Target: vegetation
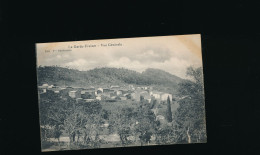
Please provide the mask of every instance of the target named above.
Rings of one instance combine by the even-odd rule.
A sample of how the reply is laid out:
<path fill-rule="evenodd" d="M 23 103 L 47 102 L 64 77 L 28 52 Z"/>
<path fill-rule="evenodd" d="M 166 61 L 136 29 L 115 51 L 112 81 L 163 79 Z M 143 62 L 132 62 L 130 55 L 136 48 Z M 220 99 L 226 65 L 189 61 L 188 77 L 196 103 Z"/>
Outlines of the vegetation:
<path fill-rule="evenodd" d="M 43 67 L 39 66 L 38 69 L 38 82 L 40 85 L 46 83 L 52 84 L 56 84 L 62 86 L 62 85 L 77 86 L 75 87 L 82 86 L 89 86 L 93 85 L 98 86 L 106 85 L 108 83 L 112 85 L 122 85 L 126 84 L 145 85 L 160 85 L 169 87 L 170 86 L 175 87 L 183 80 L 176 76 L 170 74 L 164 71 L 156 69 L 148 69 L 142 73 L 138 73 L 138 72 L 127 69 L 121 68 L 120 69 L 114 68 L 96 68 L 92 70 L 86 71 L 82 71 L 54 66 L 47 66 Z"/>
<path fill-rule="evenodd" d="M 177 134 L 181 135 L 179 141 L 187 141 L 188 143 L 205 141 L 206 139 L 206 134 L 205 111 L 204 96 L 203 79 L 203 75 L 202 68 L 199 68 L 195 69 L 191 67 L 190 66 L 187 70 L 187 76 L 191 77 L 193 81 L 186 81 L 179 84 L 179 97 L 182 99 L 178 101 L 179 103 L 179 107 L 176 112 L 174 117 L 175 117 L 176 122 L 179 129 Z"/>
<path fill-rule="evenodd" d="M 172 122 L 172 113 L 170 99 L 168 95 L 167 101 L 167 105 L 166 118 L 168 122 Z"/>
<path fill-rule="evenodd" d="M 203 82 L 202 73 L 202 68 L 195 69 L 191 67 L 187 69 L 187 75 L 191 77 L 191 80 L 181 80 L 178 84 L 178 99 L 173 102 L 178 102 L 179 107 L 173 111 L 171 107 L 175 107 L 168 95 L 167 102 L 163 103 L 153 98 L 149 104 L 144 98 L 140 98 L 140 101 L 127 100 L 114 102 L 94 101 L 86 103 L 85 101 L 77 101 L 69 97 L 63 98 L 51 91 L 45 93 L 40 95 L 40 114 L 42 141 L 43 150 L 53 146 L 54 142 L 50 140 L 52 138 L 57 139 L 57 149 L 99 148 L 109 143 L 113 143 L 113 146 L 127 146 L 132 144 L 136 145 L 163 144 L 171 144 L 183 142 L 201 142 L 206 140 L 205 114 Z M 72 81 L 83 76 L 83 81 L 98 79 L 104 76 L 101 74 L 108 74 L 107 80 L 119 80 L 123 83 L 140 78 L 145 74 L 145 77 L 152 76 L 147 73 L 137 73 L 123 69 L 119 69 L 111 70 L 107 68 L 103 69 L 98 69 L 87 72 L 82 72 L 75 70 L 53 67 L 40 67 L 41 74 L 38 77 L 43 84 L 48 79 L 51 74 L 55 75 L 53 82 L 59 83 L 58 77 L 67 81 Z M 109 135 L 117 135 L 120 143 L 116 142 L 108 142 L 104 137 Z M 69 137 L 68 145 L 60 141 L 60 137 Z M 56 69 L 63 70 L 62 73 L 54 74 Z M 164 117 L 159 119 L 155 109 L 159 111 L 160 115 Z M 128 79 L 129 74 L 136 75 Z M 74 74 L 74 76 L 67 76 L 67 74 Z M 151 78 L 145 82 L 152 82 Z M 49 70 L 46 75 L 45 70 Z"/>

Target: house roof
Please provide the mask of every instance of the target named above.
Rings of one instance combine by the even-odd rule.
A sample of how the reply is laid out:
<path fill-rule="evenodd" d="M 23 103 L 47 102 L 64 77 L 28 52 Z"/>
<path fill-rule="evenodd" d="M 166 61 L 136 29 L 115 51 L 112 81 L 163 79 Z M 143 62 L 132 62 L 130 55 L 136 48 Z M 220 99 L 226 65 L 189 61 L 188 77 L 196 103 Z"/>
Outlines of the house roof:
<path fill-rule="evenodd" d="M 109 88 L 118 87 L 120 86 L 117 85 L 113 85 Z"/>

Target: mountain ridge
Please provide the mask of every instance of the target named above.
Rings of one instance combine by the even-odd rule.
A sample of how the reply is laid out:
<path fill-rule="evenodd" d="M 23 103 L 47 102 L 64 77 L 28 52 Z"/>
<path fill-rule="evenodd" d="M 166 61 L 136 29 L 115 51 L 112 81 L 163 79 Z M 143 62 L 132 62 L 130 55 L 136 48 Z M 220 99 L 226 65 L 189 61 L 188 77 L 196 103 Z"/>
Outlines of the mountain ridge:
<path fill-rule="evenodd" d="M 81 86 L 85 87 L 94 85 L 95 86 L 102 86 L 110 84 L 111 85 L 123 85 L 127 84 L 142 85 L 158 85 L 172 87 L 176 87 L 183 79 L 167 72 L 159 69 L 149 68 L 144 71 L 140 73 L 136 71 L 124 68 L 110 68 L 108 67 L 96 68 L 86 71 L 81 71 L 74 69 L 65 68 L 56 66 L 38 66 L 37 71 L 38 85 L 41 85 L 45 83 L 51 84 L 73 86 Z"/>

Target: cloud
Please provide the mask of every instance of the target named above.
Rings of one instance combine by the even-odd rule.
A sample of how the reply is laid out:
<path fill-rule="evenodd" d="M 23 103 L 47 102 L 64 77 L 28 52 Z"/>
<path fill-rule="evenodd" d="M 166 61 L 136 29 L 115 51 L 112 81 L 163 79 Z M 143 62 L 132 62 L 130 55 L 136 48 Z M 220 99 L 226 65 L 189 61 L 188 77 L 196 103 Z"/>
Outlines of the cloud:
<path fill-rule="evenodd" d="M 127 57 L 128 58 L 132 61 L 138 61 L 142 63 L 159 62 L 163 62 L 170 59 L 172 55 L 171 51 L 168 49 L 154 46 L 154 47 L 149 46 L 151 47 L 146 47 L 138 49 L 139 50 L 131 49 L 127 49 L 122 52 L 123 51 L 117 51 L 112 53 L 112 57 L 119 59 L 123 57 Z"/>
<path fill-rule="evenodd" d="M 64 67 L 68 67 L 80 70 L 88 70 L 93 69 L 97 67 L 107 67 L 126 68 L 140 72 L 141 72 L 148 68 L 152 68 L 161 69 L 175 75 L 180 77 L 185 78 L 186 70 L 187 66 L 195 66 L 197 67 L 202 66 L 202 62 L 201 57 L 198 53 L 200 49 L 200 38 L 197 36 L 188 36 L 180 37 L 171 36 L 165 37 L 142 38 L 134 39 L 105 40 L 93 41 L 88 41 L 89 44 L 93 44 L 113 42 L 121 42 L 123 46 L 117 47 L 100 47 L 92 48 L 74 49 L 71 51 L 66 52 L 50 53 L 48 54 L 44 52 L 45 48 L 50 46 L 44 45 L 42 48 L 38 47 L 37 50 L 37 55 L 38 65 L 48 66 L 52 65 L 56 65 Z M 64 48 L 68 46 L 68 44 L 81 44 L 81 42 L 70 42 L 57 44 L 54 47 L 59 49 Z M 54 48 L 53 45 L 49 47 Z M 87 42 L 83 42 L 84 44 Z"/>

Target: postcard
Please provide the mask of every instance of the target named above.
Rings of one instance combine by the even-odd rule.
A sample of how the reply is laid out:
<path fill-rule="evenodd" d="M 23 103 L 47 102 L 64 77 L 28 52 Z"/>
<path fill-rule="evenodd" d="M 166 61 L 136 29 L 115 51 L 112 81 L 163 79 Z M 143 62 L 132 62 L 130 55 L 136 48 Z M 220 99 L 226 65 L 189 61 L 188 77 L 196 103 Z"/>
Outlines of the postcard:
<path fill-rule="evenodd" d="M 38 102 L 39 106 L 41 148 L 43 152 L 50 151 L 71 150 L 141 146 L 198 143 L 207 143 L 205 109 L 202 52 L 200 34 L 187 35 L 163 36 L 98 40 L 64 42 L 42 43 L 36 44 Z"/>

